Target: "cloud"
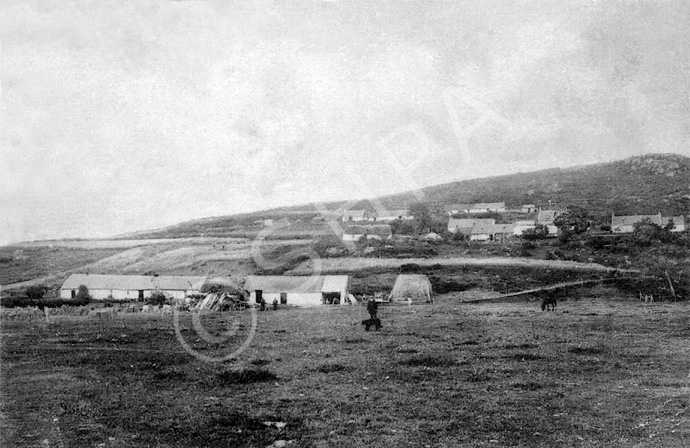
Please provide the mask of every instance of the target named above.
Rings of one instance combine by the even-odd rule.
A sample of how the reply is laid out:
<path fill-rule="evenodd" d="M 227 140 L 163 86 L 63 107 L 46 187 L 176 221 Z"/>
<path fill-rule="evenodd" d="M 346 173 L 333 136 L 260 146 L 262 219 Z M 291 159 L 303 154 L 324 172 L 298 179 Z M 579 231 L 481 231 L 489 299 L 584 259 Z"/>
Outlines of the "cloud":
<path fill-rule="evenodd" d="M 0 157 L 0 203 L 9 213 L 0 224 L 4 241 L 65 236 L 103 236 L 176 223 L 184 220 L 374 192 L 378 196 L 410 187 L 380 149 L 380 142 L 399 130 L 417 126 L 429 144 L 425 158 L 409 175 L 420 186 L 472 177 L 583 163 L 647 152 L 688 151 L 690 107 L 688 74 L 690 7 L 679 1 L 644 4 L 489 2 L 485 4 L 407 2 L 362 4 L 308 2 L 270 5 L 193 2 L 92 2 L 3 2 L 0 23 L 2 43 Z M 456 89 L 509 120 L 509 124 L 487 122 L 459 142 L 444 95 L 448 89 Z M 404 161 L 415 160 L 421 142 L 408 133 L 390 142 L 392 151 Z M 470 126 L 482 113 L 456 100 L 452 105 L 462 126 Z M 366 185 L 357 185 L 344 171 L 346 163 Z"/>

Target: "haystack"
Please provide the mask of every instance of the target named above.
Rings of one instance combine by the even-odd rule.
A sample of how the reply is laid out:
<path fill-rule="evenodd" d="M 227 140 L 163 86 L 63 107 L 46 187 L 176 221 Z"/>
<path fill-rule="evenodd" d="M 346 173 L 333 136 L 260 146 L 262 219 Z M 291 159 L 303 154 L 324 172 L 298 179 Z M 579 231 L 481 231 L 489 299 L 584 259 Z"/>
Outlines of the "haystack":
<path fill-rule="evenodd" d="M 389 297 L 389 301 L 394 302 L 428 302 L 433 303 L 432 294 L 432 286 L 430 281 L 425 275 L 413 274 L 400 274 L 397 278 L 392 291 Z"/>

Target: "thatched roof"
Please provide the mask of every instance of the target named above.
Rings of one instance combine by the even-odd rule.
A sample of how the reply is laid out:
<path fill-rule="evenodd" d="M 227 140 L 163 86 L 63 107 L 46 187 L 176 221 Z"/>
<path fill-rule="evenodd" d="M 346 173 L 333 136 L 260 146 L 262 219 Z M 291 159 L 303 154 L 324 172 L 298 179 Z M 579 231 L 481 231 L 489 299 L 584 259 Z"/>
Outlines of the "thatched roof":
<path fill-rule="evenodd" d="M 207 277 L 194 276 L 153 276 L 119 275 L 81 274 L 72 274 L 63 284 L 62 289 L 77 289 L 80 285 L 84 285 L 91 290 L 179 290 L 183 291 L 196 290 L 200 290 L 203 285 L 206 281 Z"/>
<path fill-rule="evenodd" d="M 432 302 L 432 286 L 430 281 L 425 275 L 415 274 L 400 274 L 397 278 L 392 291 L 389 297 L 389 300 L 395 302 L 407 302 L 408 298 L 414 301 Z"/>
<path fill-rule="evenodd" d="M 252 292 L 257 290 L 261 290 L 267 293 L 309 293 L 332 292 L 340 292 L 347 289 L 349 277 L 346 275 L 334 275 L 332 276 L 248 276 L 245 283 L 244 288 L 248 291 Z"/>

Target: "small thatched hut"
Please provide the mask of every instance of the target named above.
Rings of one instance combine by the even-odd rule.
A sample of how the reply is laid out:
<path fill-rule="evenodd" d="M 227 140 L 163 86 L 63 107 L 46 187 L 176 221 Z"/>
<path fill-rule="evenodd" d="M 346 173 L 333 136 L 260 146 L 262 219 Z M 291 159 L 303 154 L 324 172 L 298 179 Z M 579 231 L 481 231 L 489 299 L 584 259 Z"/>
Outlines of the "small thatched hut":
<path fill-rule="evenodd" d="M 392 291 L 389 297 L 389 301 L 394 302 L 426 302 L 433 303 L 432 294 L 432 286 L 430 281 L 425 275 L 413 274 L 400 274 L 397 278 Z"/>

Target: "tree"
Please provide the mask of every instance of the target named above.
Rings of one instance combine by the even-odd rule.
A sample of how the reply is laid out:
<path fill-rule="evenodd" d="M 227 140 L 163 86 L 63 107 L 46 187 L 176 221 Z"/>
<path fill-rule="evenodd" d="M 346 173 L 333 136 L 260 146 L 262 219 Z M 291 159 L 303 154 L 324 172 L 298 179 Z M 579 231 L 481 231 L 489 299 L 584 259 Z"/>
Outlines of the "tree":
<path fill-rule="evenodd" d="M 549 231 L 547 226 L 542 224 L 538 224 L 533 228 L 529 228 L 522 232 L 522 237 L 529 241 L 544 239 L 548 237 Z"/>
<path fill-rule="evenodd" d="M 45 294 L 49 289 L 46 285 L 31 285 L 26 290 L 26 294 L 28 298 L 34 300 L 38 300 L 42 299 Z"/>
<path fill-rule="evenodd" d="M 390 224 L 391 228 L 393 234 L 402 235 L 415 235 L 418 231 L 418 223 L 414 220 L 398 220 L 400 219 L 392 221 Z"/>
<path fill-rule="evenodd" d="M 584 208 L 577 206 L 570 206 L 566 212 L 559 215 L 554 219 L 554 223 L 561 231 L 566 230 L 575 234 L 580 234 L 586 231 L 592 218 L 591 214 Z"/>
<path fill-rule="evenodd" d="M 75 299 L 80 302 L 83 302 L 88 303 L 92 298 L 89 293 L 88 288 L 84 285 L 80 285 L 76 294 Z"/>
<path fill-rule="evenodd" d="M 559 239 L 561 243 L 567 243 L 573 235 L 582 234 L 588 229 L 592 218 L 591 214 L 584 208 L 577 206 L 570 206 L 566 212 L 559 215 L 554 219 L 554 224 L 559 230 Z"/>
<path fill-rule="evenodd" d="M 151 305 L 161 305 L 165 304 L 168 300 L 168 298 L 163 292 L 159 291 L 153 291 L 146 301 L 146 304 Z"/>
<path fill-rule="evenodd" d="M 414 218 L 417 222 L 419 227 L 418 230 L 421 233 L 428 233 L 432 225 L 433 225 L 431 212 L 426 204 L 418 202 L 411 205 L 409 209 L 410 214 L 415 217 Z"/>
<path fill-rule="evenodd" d="M 646 218 L 633 224 L 633 236 L 636 243 L 642 246 L 650 246 L 655 241 L 662 239 L 665 227 L 664 228 L 653 222 L 648 218 Z"/>

